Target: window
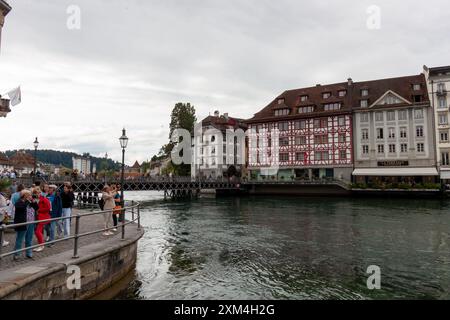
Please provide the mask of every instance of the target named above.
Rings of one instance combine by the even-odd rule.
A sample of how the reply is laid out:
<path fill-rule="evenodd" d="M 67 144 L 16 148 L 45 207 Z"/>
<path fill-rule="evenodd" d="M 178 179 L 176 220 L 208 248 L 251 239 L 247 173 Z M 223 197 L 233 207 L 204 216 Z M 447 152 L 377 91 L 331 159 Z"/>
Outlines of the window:
<path fill-rule="evenodd" d="M 279 110 L 275 110 L 275 116 L 283 116 L 288 115 L 290 114 L 290 110 L 288 109 L 277 109 Z"/>
<path fill-rule="evenodd" d="M 400 138 L 407 138 L 407 128 L 405 127 L 400 127 Z"/>
<path fill-rule="evenodd" d="M 384 152 L 384 145 L 380 144 L 377 146 L 378 152 L 379 154 L 383 154 Z"/>
<path fill-rule="evenodd" d="M 450 161 L 449 152 L 442 152 L 441 155 L 441 165 L 445 166 L 449 166 L 450 165 Z"/>
<path fill-rule="evenodd" d="M 367 113 L 361 113 L 360 116 L 360 120 L 362 123 L 366 123 L 368 122 L 369 114 Z"/>
<path fill-rule="evenodd" d="M 417 91 L 421 89 L 421 84 L 413 84 L 413 90 Z"/>
<path fill-rule="evenodd" d="M 447 108 L 446 102 L 446 98 L 445 97 L 441 97 L 439 98 L 439 102 L 438 106 L 440 109 L 444 109 Z"/>
<path fill-rule="evenodd" d="M 320 161 L 329 160 L 329 154 L 326 150 L 325 152 L 315 152 L 315 160 Z"/>
<path fill-rule="evenodd" d="M 302 129 L 306 129 L 307 125 L 307 124 L 306 120 L 299 120 L 301 121 L 296 121 L 295 124 L 295 129 L 297 130 Z"/>
<path fill-rule="evenodd" d="M 448 118 L 447 114 L 439 114 L 438 119 L 439 126 L 440 125 L 447 125 L 448 123 Z"/>
<path fill-rule="evenodd" d="M 395 130 L 396 132 L 395 128 L 389 128 L 389 136 L 388 134 L 389 139 L 395 139 Z"/>
<path fill-rule="evenodd" d="M 262 125 L 257 125 L 257 131 L 258 133 L 262 133 L 264 129 L 264 126 Z"/>
<path fill-rule="evenodd" d="M 423 113 L 423 109 L 415 109 L 414 112 L 414 118 L 417 119 L 423 119 L 424 117 Z"/>
<path fill-rule="evenodd" d="M 443 142 L 447 142 L 448 140 L 448 131 L 440 131 L 440 141 Z"/>
<path fill-rule="evenodd" d="M 383 112 L 376 112 L 375 115 L 375 120 L 379 122 L 383 121 L 384 119 Z"/>
<path fill-rule="evenodd" d="M 362 136 L 362 140 L 368 140 L 369 138 L 369 130 L 367 129 L 362 129 L 361 136 Z"/>
<path fill-rule="evenodd" d="M 422 102 L 422 95 L 414 95 L 413 98 L 414 102 L 417 103 Z"/>
<path fill-rule="evenodd" d="M 289 129 L 289 123 L 287 122 L 279 122 L 278 125 L 278 129 L 281 131 L 288 131 Z"/>
<path fill-rule="evenodd" d="M 306 153 L 304 152 L 297 152 L 296 155 L 296 161 L 305 161 L 306 159 Z"/>
<path fill-rule="evenodd" d="M 347 151 L 345 150 L 340 150 L 339 153 L 339 157 L 342 161 L 343 160 L 347 159 Z"/>
<path fill-rule="evenodd" d="M 278 105 L 284 104 L 285 100 L 284 98 L 279 98 L 277 104 L 278 102 Z"/>
<path fill-rule="evenodd" d="M 377 139 L 384 139 L 383 128 L 377 128 Z"/>
<path fill-rule="evenodd" d="M 395 118 L 395 111 L 388 111 L 387 114 L 387 121 L 393 121 L 397 120 Z"/>
<path fill-rule="evenodd" d="M 407 110 L 399 110 L 398 113 L 398 119 L 401 120 L 407 120 Z"/>
<path fill-rule="evenodd" d="M 362 148 L 362 153 L 365 154 L 369 154 L 369 146 L 367 145 L 363 145 Z"/>
<path fill-rule="evenodd" d="M 328 120 L 325 118 L 321 118 L 323 119 L 314 119 L 314 128 L 326 128 L 328 124 Z"/>
<path fill-rule="evenodd" d="M 338 119 L 338 125 L 342 127 L 343 126 L 345 126 L 346 122 L 346 120 L 344 116 L 340 116 Z"/>
<path fill-rule="evenodd" d="M 396 145 L 394 144 L 389 144 L 389 153 L 396 153 Z"/>
<path fill-rule="evenodd" d="M 401 147 L 401 153 L 407 153 L 408 151 L 408 145 L 404 143 L 400 145 Z"/>
<path fill-rule="evenodd" d="M 299 107 L 298 109 L 298 113 L 309 113 L 314 112 L 314 107 L 312 106 L 308 106 L 304 107 Z"/>
<path fill-rule="evenodd" d="M 327 144 L 328 142 L 328 136 L 326 135 L 315 135 L 314 138 L 314 143 L 317 144 Z"/>
<path fill-rule="evenodd" d="M 285 162 L 289 161 L 289 153 L 281 153 L 279 154 L 280 160 L 280 161 Z"/>
<path fill-rule="evenodd" d="M 298 145 L 306 145 L 306 136 L 296 136 L 295 139 L 295 144 Z"/>
<path fill-rule="evenodd" d="M 324 111 L 328 111 L 339 110 L 341 108 L 341 104 L 339 103 L 333 103 L 329 104 L 324 104 Z"/>
<path fill-rule="evenodd" d="M 346 135 L 343 133 L 342 133 L 338 135 L 338 142 L 341 143 L 345 143 L 346 141 Z"/>
<path fill-rule="evenodd" d="M 445 92 L 445 83 L 440 83 L 437 85 L 437 89 L 439 93 L 441 93 Z"/>
<path fill-rule="evenodd" d="M 326 92 L 322 94 L 323 98 L 324 99 L 328 99 L 331 95 L 331 93 L 330 92 Z"/>
<path fill-rule="evenodd" d="M 368 106 L 368 100 L 361 100 L 360 103 L 360 107 L 363 108 L 367 108 Z"/>
<path fill-rule="evenodd" d="M 422 153 L 424 152 L 424 144 L 422 143 L 418 143 L 417 146 L 417 152 Z"/>
<path fill-rule="evenodd" d="M 339 94 L 339 97 L 343 97 L 346 96 L 347 91 L 345 90 L 340 90 L 338 94 Z"/>
<path fill-rule="evenodd" d="M 282 137 L 280 138 L 279 139 L 279 145 L 282 146 L 289 146 L 289 138 L 287 137 Z"/>
<path fill-rule="evenodd" d="M 305 102 L 308 101 L 308 95 L 302 95 L 301 97 L 300 95 L 300 100 L 301 102 Z"/>
<path fill-rule="evenodd" d="M 423 132 L 423 126 L 417 126 L 416 129 L 416 137 L 423 137 L 424 133 Z"/>
<path fill-rule="evenodd" d="M 369 92 L 369 90 L 368 89 L 364 89 L 362 90 L 361 91 L 361 96 L 368 96 Z"/>

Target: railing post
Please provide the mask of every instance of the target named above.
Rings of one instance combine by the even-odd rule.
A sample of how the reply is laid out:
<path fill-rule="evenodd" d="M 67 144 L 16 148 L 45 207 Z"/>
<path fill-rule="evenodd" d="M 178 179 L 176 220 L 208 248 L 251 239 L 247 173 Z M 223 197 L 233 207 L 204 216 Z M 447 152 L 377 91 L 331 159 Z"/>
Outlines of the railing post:
<path fill-rule="evenodd" d="M 81 216 L 79 214 L 75 216 L 75 227 L 74 244 L 73 259 L 79 258 L 78 253 L 78 248 L 79 230 L 80 220 Z"/>
<path fill-rule="evenodd" d="M 125 240 L 125 213 L 126 209 L 125 208 L 125 203 L 124 206 L 122 209 L 122 214 L 121 212 L 122 218 L 121 225 L 122 223 L 121 230 L 121 240 Z"/>
<path fill-rule="evenodd" d="M 0 227 L 0 263 L 2 259 L 3 242 L 4 231 L 4 227 L 2 224 Z"/>
<path fill-rule="evenodd" d="M 135 218 L 134 207 L 134 200 L 132 200 L 131 204 L 132 202 L 132 210 L 131 208 L 132 212 L 132 222 L 134 223 Z"/>
<path fill-rule="evenodd" d="M 141 227 L 140 220 L 140 203 L 139 203 L 137 208 L 138 220 L 138 229 L 142 228 Z"/>

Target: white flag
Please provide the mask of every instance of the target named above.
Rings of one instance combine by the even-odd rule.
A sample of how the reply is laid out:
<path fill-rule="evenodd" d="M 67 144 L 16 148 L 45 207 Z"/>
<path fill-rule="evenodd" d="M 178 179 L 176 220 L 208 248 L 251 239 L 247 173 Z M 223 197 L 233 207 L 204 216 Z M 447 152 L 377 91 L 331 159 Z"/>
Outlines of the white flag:
<path fill-rule="evenodd" d="M 10 99 L 10 104 L 13 106 L 15 106 L 21 103 L 21 90 L 20 85 L 19 87 L 7 93 Z"/>

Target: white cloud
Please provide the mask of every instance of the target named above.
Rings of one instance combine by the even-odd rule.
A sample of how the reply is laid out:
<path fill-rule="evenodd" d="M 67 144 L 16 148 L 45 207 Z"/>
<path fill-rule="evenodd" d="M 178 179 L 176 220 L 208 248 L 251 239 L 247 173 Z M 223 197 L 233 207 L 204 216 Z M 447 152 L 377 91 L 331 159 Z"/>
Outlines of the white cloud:
<path fill-rule="evenodd" d="M 407 7 L 403 1 L 316 1 L 312 2 L 255 0 L 128 1 L 84 0 L 9 0 L 14 10 L 7 16 L 0 58 L 0 92 L 5 92 L 20 84 L 23 90 L 23 103 L 15 108 L 6 119 L 0 119 L 0 150 L 31 147 L 35 136 L 39 136 L 42 148 L 56 148 L 102 155 L 106 152 L 117 160 L 121 158 L 118 137 L 125 125 L 130 139 L 127 162 L 149 159 L 167 140 L 170 111 L 176 101 L 190 102 L 196 106 L 199 120 L 216 109 L 237 117 L 249 118 L 282 91 L 302 86 L 343 81 L 350 75 L 355 81 L 419 73 L 423 65 L 449 65 L 450 42 L 444 40 L 450 29 L 450 22 L 446 15 L 450 8 L 447 0 L 409 1 Z M 71 31 L 66 28 L 66 8 L 74 3 L 81 8 L 81 31 Z M 380 31 L 366 28 L 366 7 L 377 4 L 382 10 Z"/>

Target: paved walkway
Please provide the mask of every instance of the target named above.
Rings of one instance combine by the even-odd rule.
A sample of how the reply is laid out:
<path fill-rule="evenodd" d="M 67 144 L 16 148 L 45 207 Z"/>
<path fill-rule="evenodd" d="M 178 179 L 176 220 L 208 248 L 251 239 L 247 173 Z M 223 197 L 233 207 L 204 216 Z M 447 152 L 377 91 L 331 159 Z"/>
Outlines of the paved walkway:
<path fill-rule="evenodd" d="M 12 256 L 5 257 L 0 262 L 0 270 L 2 270 L 25 265 L 32 265 L 41 259 L 60 253 L 68 251 L 73 251 L 74 243 L 74 239 L 63 241 L 64 242 L 55 243 L 53 247 L 46 247 L 42 252 L 33 252 L 33 259 L 29 259 L 25 258 L 25 252 L 22 253 L 23 257 L 18 261 L 14 261 Z M 80 233 L 84 233 L 100 229 L 104 227 L 104 219 L 102 214 L 98 214 L 80 218 Z M 113 236 L 104 236 L 100 233 L 95 234 L 83 237 L 78 240 L 79 248 L 94 243 L 96 243 L 107 240 L 109 238 L 120 238 L 121 234 L 120 224 L 118 230 Z M 14 230 L 10 230 L 4 234 L 5 240 L 9 242 L 8 246 L 3 248 L 3 253 L 7 253 L 13 251 L 14 249 L 16 235 Z M 74 209 L 73 214 L 91 212 L 93 211 Z M 72 229 L 71 233 L 73 236 L 75 224 L 74 219 L 72 219 Z M 33 245 L 37 245 L 36 237 L 34 237 Z M 112 219 L 111 221 L 111 227 L 112 225 Z"/>

